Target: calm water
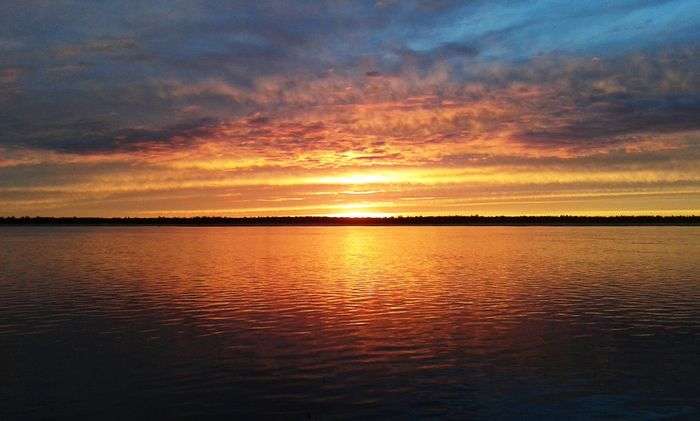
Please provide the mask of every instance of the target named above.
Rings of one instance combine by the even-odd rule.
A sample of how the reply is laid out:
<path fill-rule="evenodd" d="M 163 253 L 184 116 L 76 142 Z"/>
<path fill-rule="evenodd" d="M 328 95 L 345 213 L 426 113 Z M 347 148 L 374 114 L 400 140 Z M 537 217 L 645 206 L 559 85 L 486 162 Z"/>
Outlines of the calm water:
<path fill-rule="evenodd" d="M 451 417 L 456 418 L 699 418 L 700 406 L 700 229 L 689 227 L 602 228 L 502 227 L 78 228 L 0 227 L 0 418 L 124 418 L 134 415 L 168 418 L 273 417 L 286 419 Z"/>

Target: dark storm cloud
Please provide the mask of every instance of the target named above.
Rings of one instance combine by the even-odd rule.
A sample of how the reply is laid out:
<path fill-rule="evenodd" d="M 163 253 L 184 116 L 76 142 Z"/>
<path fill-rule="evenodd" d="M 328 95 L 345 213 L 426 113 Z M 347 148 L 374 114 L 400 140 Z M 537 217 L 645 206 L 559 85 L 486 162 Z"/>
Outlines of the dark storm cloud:
<path fill-rule="evenodd" d="M 659 134 L 700 130 L 700 94 L 690 96 L 666 97 L 647 99 L 609 98 L 590 104 L 571 121 L 567 121 L 562 125 L 540 130 L 528 130 L 517 135 L 522 141 L 543 145 L 551 145 L 562 144 L 582 147 L 613 142 L 626 135 L 639 135 L 649 137 Z"/>
<path fill-rule="evenodd" d="M 17 145 L 27 146 L 34 148 L 81 154 L 101 152 L 119 152 L 132 151 L 139 149 L 166 145 L 170 148 L 181 148 L 189 146 L 196 139 L 212 133 L 217 124 L 217 120 L 204 118 L 191 121 L 183 121 L 170 126 L 149 128 L 140 128 L 132 127 L 122 128 L 116 127 L 107 122 L 91 121 L 72 121 L 64 124 L 33 127 L 32 133 L 27 135 L 28 139 L 24 140 Z"/>

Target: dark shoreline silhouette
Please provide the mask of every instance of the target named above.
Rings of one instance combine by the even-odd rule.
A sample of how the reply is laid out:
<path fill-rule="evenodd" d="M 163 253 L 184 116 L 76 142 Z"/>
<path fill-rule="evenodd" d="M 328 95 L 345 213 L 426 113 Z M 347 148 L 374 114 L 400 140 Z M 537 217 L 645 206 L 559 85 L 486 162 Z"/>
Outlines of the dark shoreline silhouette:
<path fill-rule="evenodd" d="M 700 216 L 572 216 L 566 215 L 556 216 L 428 216 L 406 217 L 329 217 L 315 216 L 277 217 L 167 217 L 144 218 L 136 217 L 111 218 L 89 217 L 0 217 L 0 226 L 656 226 L 700 226 Z"/>

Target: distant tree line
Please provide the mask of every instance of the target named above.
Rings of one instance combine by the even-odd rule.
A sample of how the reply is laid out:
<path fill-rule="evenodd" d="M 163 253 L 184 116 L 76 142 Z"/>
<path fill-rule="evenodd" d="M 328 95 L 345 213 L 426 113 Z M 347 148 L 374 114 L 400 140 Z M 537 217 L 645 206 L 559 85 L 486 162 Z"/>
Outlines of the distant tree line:
<path fill-rule="evenodd" d="M 104 218 L 98 217 L 0 217 L 0 225 L 79 226 L 451 226 L 470 226 L 491 226 L 495 225 L 514 226 L 538 225 L 542 226 L 573 225 L 590 226 L 623 225 L 672 225 L 695 226 L 700 225 L 700 216 L 575 216 L 571 215 L 551 216 L 453 216 L 367 217 L 288 216 L 282 217 L 213 217 L 207 216 L 185 217 L 157 217 L 151 218 L 129 217 Z"/>

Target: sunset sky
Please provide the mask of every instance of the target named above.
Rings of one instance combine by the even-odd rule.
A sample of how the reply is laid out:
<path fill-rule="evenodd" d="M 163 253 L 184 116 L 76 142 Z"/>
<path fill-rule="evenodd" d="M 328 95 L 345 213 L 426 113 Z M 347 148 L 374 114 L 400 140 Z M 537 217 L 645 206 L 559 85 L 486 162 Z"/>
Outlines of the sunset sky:
<path fill-rule="evenodd" d="M 127 1 L 3 0 L 0 12 L 0 215 L 106 216 L 407 215 L 700 214 L 700 10 L 697 0 L 541 1 L 265 1 L 173 0 Z"/>

